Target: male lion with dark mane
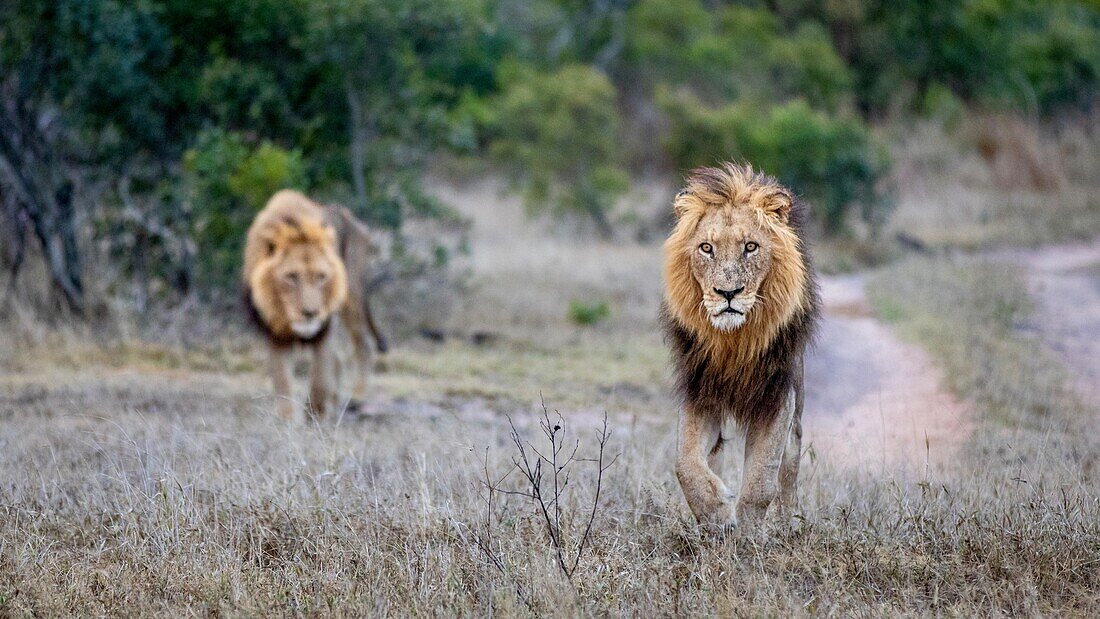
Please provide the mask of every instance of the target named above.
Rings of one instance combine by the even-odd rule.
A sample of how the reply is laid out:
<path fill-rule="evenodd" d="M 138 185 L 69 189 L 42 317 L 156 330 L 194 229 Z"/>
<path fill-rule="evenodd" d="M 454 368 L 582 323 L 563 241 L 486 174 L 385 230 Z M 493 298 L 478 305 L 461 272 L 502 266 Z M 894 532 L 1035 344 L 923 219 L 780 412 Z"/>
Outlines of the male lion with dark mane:
<path fill-rule="evenodd" d="M 329 332 L 333 317 L 339 314 L 351 337 L 355 352 L 356 372 L 349 408 L 360 406 L 366 387 L 366 371 L 371 357 L 365 331 L 370 330 L 380 353 L 388 347 L 376 328 L 368 303 L 369 272 L 376 253 L 368 228 L 344 207 L 321 206 L 296 191 L 284 190 L 275 194 L 257 215 L 248 231 L 244 255 L 243 279 L 246 305 L 252 318 L 266 336 L 270 345 L 270 369 L 277 401 L 276 409 L 283 418 L 292 419 L 295 414 L 286 359 L 296 343 L 313 348 L 313 361 L 308 410 L 318 417 L 323 417 L 333 395 L 336 359 L 331 348 Z"/>
<path fill-rule="evenodd" d="M 673 355 L 679 394 L 683 397 L 676 474 L 692 512 L 700 522 L 728 526 L 758 524 L 775 498 L 783 513 L 794 509 L 801 447 L 801 420 L 803 405 L 803 355 L 819 313 L 818 293 L 803 235 L 806 208 L 774 179 L 752 170 L 751 166 L 726 163 L 720 167 L 696 169 L 674 201 L 677 224 L 664 245 L 666 294 L 661 318 Z M 735 498 L 716 471 L 720 449 L 729 435 L 726 422 L 732 420 L 745 435 L 745 466 L 740 496 Z"/>

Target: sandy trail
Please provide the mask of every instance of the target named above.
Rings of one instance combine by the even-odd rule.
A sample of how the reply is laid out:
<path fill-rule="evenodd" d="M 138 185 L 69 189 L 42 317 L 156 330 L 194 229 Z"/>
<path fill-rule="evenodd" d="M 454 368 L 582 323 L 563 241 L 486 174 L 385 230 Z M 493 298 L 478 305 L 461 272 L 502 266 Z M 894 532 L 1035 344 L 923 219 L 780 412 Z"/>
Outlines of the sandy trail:
<path fill-rule="evenodd" d="M 858 274 L 823 278 L 822 289 L 825 311 L 815 346 L 808 355 L 806 368 L 807 398 L 804 416 L 805 437 L 814 455 L 834 464 L 869 472 L 938 470 L 954 458 L 956 447 L 970 433 L 966 406 L 941 388 L 941 372 L 919 347 L 900 341 L 888 327 L 872 316 L 864 292 L 864 277 Z"/>
<path fill-rule="evenodd" d="M 1013 252 L 1007 257 L 1023 269 L 1029 289 L 1038 306 L 1037 318 L 1031 326 L 1037 331 L 1042 342 L 1063 362 L 1078 393 L 1094 407 L 1100 407 L 1100 298 L 1100 238 L 1087 243 L 1051 246 L 1035 250 Z"/>

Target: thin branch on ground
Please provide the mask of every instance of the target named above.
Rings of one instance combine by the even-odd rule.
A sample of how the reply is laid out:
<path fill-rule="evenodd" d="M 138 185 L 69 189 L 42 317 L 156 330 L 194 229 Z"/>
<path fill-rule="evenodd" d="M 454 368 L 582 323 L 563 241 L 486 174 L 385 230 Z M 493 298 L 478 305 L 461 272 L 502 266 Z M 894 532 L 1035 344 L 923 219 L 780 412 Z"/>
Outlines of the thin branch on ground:
<path fill-rule="evenodd" d="M 541 451 L 523 437 L 509 416 L 510 434 L 515 450 L 512 460 L 514 468 L 520 472 L 524 480 L 523 489 L 516 491 L 501 491 L 505 494 L 524 496 L 532 501 L 537 507 L 559 567 L 564 575 L 571 580 L 578 567 L 590 540 L 592 529 L 600 504 L 604 475 L 617 459 L 617 455 L 609 460 L 605 454 L 610 435 L 606 412 L 601 429 L 597 431 L 598 454 L 596 458 L 578 458 L 580 447 L 579 440 L 574 440 L 572 446 L 568 448 L 564 418 L 558 412 L 553 420 L 544 402 L 539 426 L 548 444 Z M 569 483 L 573 464 L 592 461 L 597 469 L 595 490 L 584 529 L 575 545 L 567 543 L 563 523 L 563 515 L 567 523 L 572 520 L 561 505 Z M 544 491 L 544 485 L 549 487 L 549 496 Z"/>

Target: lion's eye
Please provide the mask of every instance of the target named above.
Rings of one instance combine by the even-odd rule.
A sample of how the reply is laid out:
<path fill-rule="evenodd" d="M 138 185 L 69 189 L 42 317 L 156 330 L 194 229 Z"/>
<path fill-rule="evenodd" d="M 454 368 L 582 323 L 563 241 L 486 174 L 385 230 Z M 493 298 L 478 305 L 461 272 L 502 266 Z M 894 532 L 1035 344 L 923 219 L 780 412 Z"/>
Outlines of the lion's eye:
<path fill-rule="evenodd" d="M 751 253 L 757 250 L 759 246 L 756 242 L 750 242 L 745 243 L 745 254 Z"/>
<path fill-rule="evenodd" d="M 713 254 L 713 246 L 709 243 L 703 242 L 699 247 L 700 251 L 707 254 Z"/>
<path fill-rule="evenodd" d="M 294 286 L 298 284 L 298 273 L 288 273 L 283 276 L 283 280 L 288 284 Z"/>

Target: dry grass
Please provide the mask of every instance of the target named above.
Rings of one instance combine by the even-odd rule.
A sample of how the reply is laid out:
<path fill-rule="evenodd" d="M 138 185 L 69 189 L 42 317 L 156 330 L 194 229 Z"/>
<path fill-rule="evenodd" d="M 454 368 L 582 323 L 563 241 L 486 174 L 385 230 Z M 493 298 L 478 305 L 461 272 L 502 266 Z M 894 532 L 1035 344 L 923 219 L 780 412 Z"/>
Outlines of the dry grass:
<path fill-rule="evenodd" d="M 681 499 L 672 472 L 675 422 L 653 339 L 630 348 L 610 334 L 561 335 L 562 348 L 510 341 L 487 347 L 456 343 L 402 351 L 375 384 L 393 398 L 393 408 L 304 429 L 271 422 L 263 381 L 255 372 L 207 374 L 201 368 L 89 364 L 82 370 L 38 364 L 7 374 L 0 389 L 0 613 L 13 615 L 498 614 L 908 615 L 1055 614 L 1094 616 L 1100 611 L 1100 522 L 1095 444 L 1080 432 L 1081 408 L 1068 409 L 1058 374 L 1018 353 L 1028 346 L 1009 327 L 1028 316 L 1012 274 L 973 265 L 900 265 L 874 287 L 880 309 L 929 346 L 956 376 L 954 386 L 980 404 L 987 432 L 972 439 L 971 456 L 943 476 L 918 478 L 835 469 L 812 452 L 806 454 L 801 513 L 791 528 L 774 524 L 769 537 L 712 537 L 697 529 Z M 485 473 L 504 490 L 521 491 L 505 413 L 512 416 L 524 437 L 537 441 L 538 383 L 543 382 L 551 407 L 561 405 L 569 440 L 580 440 L 580 457 L 593 457 L 602 388 L 618 385 L 608 453 L 622 455 L 608 471 L 591 538 L 571 580 L 563 576 L 538 509 L 526 497 L 498 493 L 488 509 Z M 574 472 L 562 509 L 565 534 L 576 536 L 585 524 L 597 476 L 591 466 Z M 932 321 L 913 297 L 957 282 L 925 310 L 949 319 Z M 463 398 L 481 398 L 475 412 L 462 407 Z M 447 391 L 456 380 L 476 395 Z"/>
<path fill-rule="evenodd" d="M 897 140 L 892 152 L 894 161 L 893 182 L 897 190 L 897 205 L 885 230 L 889 236 L 901 232 L 934 248 L 980 249 L 1004 245 L 1033 246 L 1070 239 L 1088 239 L 1100 233 L 1100 204 L 1097 168 L 1100 163 L 1100 114 L 1066 123 L 1065 127 L 1039 129 L 1012 117 L 977 117 L 966 120 L 961 126 L 945 128 L 929 121 L 906 130 Z"/>
<path fill-rule="evenodd" d="M 134 335 L 104 347 L 92 334 L 41 329 L 25 322 L 0 341 L 0 615 L 659 615 L 1077 615 L 1100 615 L 1100 487 L 1094 429 L 1084 430 L 1090 413 L 1061 387 L 1062 376 L 1013 325 L 1031 318 L 1014 273 L 968 263 L 906 263 L 882 274 L 873 290 L 878 309 L 938 356 L 959 393 L 974 401 L 980 417 L 963 459 L 934 477 L 843 469 L 811 445 L 803 459 L 802 510 L 791 526 L 773 522 L 768 536 L 710 536 L 696 527 L 674 480 L 675 410 L 654 317 L 659 296 L 659 252 L 654 244 L 565 241 L 488 207 L 495 195 L 478 189 L 452 201 L 475 220 L 471 288 L 445 329 L 461 335 L 484 330 L 499 336 L 480 346 L 458 336 L 442 344 L 407 342 L 390 356 L 366 415 L 302 427 L 272 421 L 260 354 L 245 334 L 189 336 L 182 326 L 162 342 Z M 526 439 L 538 441 L 539 395 L 562 413 L 568 445 L 578 439 L 581 459 L 596 456 L 596 431 L 606 409 L 612 433 L 607 452 L 621 456 L 607 471 L 590 538 L 571 578 L 564 577 L 538 507 L 522 495 L 522 478 L 513 470 L 509 416 Z M 574 470 L 561 505 L 563 538 L 575 543 L 586 526 L 597 477 L 592 466 Z M 571 324 L 568 300 L 597 296 L 610 302 L 610 317 L 592 328 Z M 490 506 L 485 480 L 502 480 Z"/>
<path fill-rule="evenodd" d="M 906 614 L 1045 613 L 1096 614 L 1100 512 L 1092 479 L 1059 475 L 1021 476 L 1020 463 L 991 460 L 945 480 L 868 478 L 822 467 L 808 457 L 802 516 L 793 529 L 766 540 L 707 537 L 697 530 L 682 504 L 672 474 L 673 423 L 667 418 L 637 424 L 613 416 L 611 452 L 623 455 L 609 471 L 590 545 L 571 581 L 562 577 L 536 509 L 523 497 L 502 496 L 494 504 L 490 538 L 503 569 L 490 562 L 476 540 L 487 532 L 483 456 L 494 478 L 510 471 L 506 420 L 384 415 L 302 430 L 270 423 L 262 402 L 236 391 L 220 392 L 197 378 L 168 388 L 143 381 L 98 388 L 88 383 L 56 388 L 39 385 L 9 391 L 3 402 L 0 460 L 0 609 L 9 614 L 411 614 L 529 614 L 529 604 L 537 614 Z M 581 526 L 596 477 L 591 469 L 574 475 L 575 499 L 563 505 L 567 527 Z M 594 423 L 567 415 L 566 430 L 582 439 L 582 455 L 592 456 Z M 524 432 L 534 439 L 533 414 L 514 410 Z M 517 490 L 520 480 L 513 474 L 503 486 Z"/>

